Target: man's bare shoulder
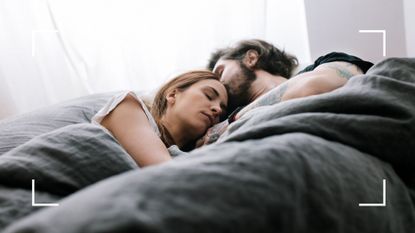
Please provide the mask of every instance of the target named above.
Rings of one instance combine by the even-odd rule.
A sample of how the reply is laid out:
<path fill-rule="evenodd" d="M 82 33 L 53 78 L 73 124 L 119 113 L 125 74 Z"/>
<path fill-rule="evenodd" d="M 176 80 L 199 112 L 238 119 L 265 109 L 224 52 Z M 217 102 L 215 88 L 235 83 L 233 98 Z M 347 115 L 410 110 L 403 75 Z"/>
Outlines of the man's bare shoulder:
<path fill-rule="evenodd" d="M 349 79 L 354 76 L 357 75 L 363 74 L 362 70 L 356 65 L 353 64 L 348 62 L 342 61 L 336 61 L 334 62 L 330 62 L 319 65 L 314 71 L 319 71 L 317 72 L 326 71 L 331 71 L 329 70 L 335 71 L 337 76 L 343 78 Z"/>

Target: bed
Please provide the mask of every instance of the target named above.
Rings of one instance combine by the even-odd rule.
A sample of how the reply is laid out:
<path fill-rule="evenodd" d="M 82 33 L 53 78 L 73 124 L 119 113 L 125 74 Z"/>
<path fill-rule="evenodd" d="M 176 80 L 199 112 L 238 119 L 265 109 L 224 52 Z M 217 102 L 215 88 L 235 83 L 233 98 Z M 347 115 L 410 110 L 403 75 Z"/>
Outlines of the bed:
<path fill-rule="evenodd" d="M 330 93 L 282 102 L 278 104 L 253 109 L 232 125 L 219 142 L 185 153 L 174 147 L 168 149 L 175 158 L 170 162 L 142 169 L 137 166 L 115 139 L 88 121 L 110 97 L 110 93 L 84 97 L 0 122 L 0 230 L 6 233 L 29 232 L 80 232 L 84 233 L 125 232 L 357 232 L 412 232 L 415 228 L 415 139 L 415 58 L 391 58 L 380 62 L 363 75 L 352 77 L 345 86 Z M 32 206 L 32 179 L 36 185 L 34 193 L 37 203 L 58 203 L 59 206 L 44 207 Z M 361 203 L 383 203 L 377 206 L 360 206 Z"/>

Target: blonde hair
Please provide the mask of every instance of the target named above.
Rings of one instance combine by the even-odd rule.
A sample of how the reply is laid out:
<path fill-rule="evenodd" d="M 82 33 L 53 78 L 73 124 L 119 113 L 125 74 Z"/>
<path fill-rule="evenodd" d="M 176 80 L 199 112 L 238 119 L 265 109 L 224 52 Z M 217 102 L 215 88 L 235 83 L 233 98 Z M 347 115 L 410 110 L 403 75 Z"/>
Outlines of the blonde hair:
<path fill-rule="evenodd" d="M 175 143 L 173 139 L 168 131 L 160 121 L 162 117 L 165 113 L 168 106 L 166 97 L 168 93 L 174 90 L 184 91 L 191 86 L 196 83 L 203 80 L 207 80 L 211 79 L 219 81 L 219 77 L 211 71 L 205 70 L 194 70 L 182 74 L 176 77 L 169 81 L 160 88 L 157 92 L 154 98 L 151 108 L 151 112 L 160 130 L 161 134 L 161 139 L 166 146 L 169 147 Z"/>

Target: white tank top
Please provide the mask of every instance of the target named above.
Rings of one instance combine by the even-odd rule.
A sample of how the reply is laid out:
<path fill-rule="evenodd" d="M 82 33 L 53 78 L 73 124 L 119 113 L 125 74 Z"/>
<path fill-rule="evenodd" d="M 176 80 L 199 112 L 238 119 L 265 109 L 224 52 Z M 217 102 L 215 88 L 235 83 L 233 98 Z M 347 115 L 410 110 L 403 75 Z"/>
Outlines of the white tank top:
<path fill-rule="evenodd" d="M 160 137 L 160 132 L 154 118 L 153 117 L 148 109 L 144 103 L 137 95 L 137 94 L 131 91 L 121 91 L 121 92 L 114 94 L 114 96 L 91 118 L 91 123 L 94 124 L 101 126 L 107 132 L 111 134 L 107 129 L 100 124 L 105 117 L 106 116 L 121 102 L 125 99 L 125 97 L 129 94 L 136 99 L 143 109 L 146 116 L 152 128 L 156 134 Z"/>

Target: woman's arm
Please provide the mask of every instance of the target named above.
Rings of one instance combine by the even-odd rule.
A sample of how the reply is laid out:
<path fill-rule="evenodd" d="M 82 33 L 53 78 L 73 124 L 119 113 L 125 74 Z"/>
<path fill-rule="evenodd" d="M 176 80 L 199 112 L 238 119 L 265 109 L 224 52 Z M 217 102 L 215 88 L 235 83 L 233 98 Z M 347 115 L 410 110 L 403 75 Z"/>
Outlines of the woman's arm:
<path fill-rule="evenodd" d="M 130 95 L 127 96 L 110 114 L 105 117 L 101 123 L 106 128 L 107 128 L 140 167 L 156 164 L 171 160 L 171 157 L 166 147 L 151 127 L 142 107 L 136 99 Z"/>

